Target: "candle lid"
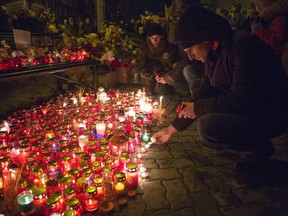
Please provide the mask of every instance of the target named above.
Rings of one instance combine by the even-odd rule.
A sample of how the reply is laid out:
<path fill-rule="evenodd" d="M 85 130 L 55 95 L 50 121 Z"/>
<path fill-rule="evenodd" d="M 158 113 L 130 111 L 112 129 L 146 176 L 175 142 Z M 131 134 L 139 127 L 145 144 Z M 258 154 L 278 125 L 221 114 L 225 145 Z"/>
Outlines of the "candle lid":
<path fill-rule="evenodd" d="M 77 152 L 74 154 L 78 157 L 82 157 L 85 153 L 86 152 Z"/>
<path fill-rule="evenodd" d="M 82 160 L 86 160 L 85 161 L 90 159 L 92 157 L 90 155 L 86 154 L 84 154 L 81 158 Z"/>
<path fill-rule="evenodd" d="M 62 213 L 62 216 L 76 216 L 77 214 L 77 212 L 75 210 L 71 209 L 70 210 L 66 210 L 66 211 Z"/>
<path fill-rule="evenodd" d="M 41 173 L 43 171 L 41 167 L 34 167 L 32 170 L 33 173 Z"/>
<path fill-rule="evenodd" d="M 101 163 L 100 161 L 96 161 L 92 162 L 91 166 L 92 164 L 92 167 L 98 167 L 102 164 Z"/>
<path fill-rule="evenodd" d="M 97 190 L 96 186 L 92 185 L 91 185 L 87 187 L 85 191 L 87 191 L 85 192 L 91 195 L 96 194 L 94 193 L 98 191 Z"/>
<path fill-rule="evenodd" d="M 97 153 L 96 156 L 101 158 L 105 156 L 107 154 L 103 151 L 101 151 Z"/>
<path fill-rule="evenodd" d="M 60 173 L 62 174 L 59 174 L 56 178 L 56 180 L 60 182 L 65 176 L 63 175 L 65 174 Z"/>
<path fill-rule="evenodd" d="M 47 206 L 48 205 L 52 205 L 56 203 L 60 200 L 60 196 L 57 196 L 53 195 L 49 197 L 48 197 L 46 201 Z"/>
<path fill-rule="evenodd" d="M 115 179 L 116 177 L 117 181 L 122 182 L 124 182 L 126 179 L 125 173 L 121 172 L 117 172 L 115 175 Z"/>
<path fill-rule="evenodd" d="M 91 174 L 93 170 L 91 169 L 93 168 L 86 168 L 82 170 L 82 173 L 85 174 Z"/>
<path fill-rule="evenodd" d="M 61 153 L 66 152 L 68 151 L 68 147 L 66 146 L 62 146 L 58 148 L 57 151 L 57 152 Z"/>
<path fill-rule="evenodd" d="M 105 158 L 105 163 L 108 164 L 110 164 L 114 162 L 114 159 L 112 158 L 107 158 L 106 160 Z"/>
<path fill-rule="evenodd" d="M 95 178 L 93 181 L 95 184 L 101 184 L 103 181 L 104 180 L 100 177 Z"/>
<path fill-rule="evenodd" d="M 68 199 L 66 203 L 67 205 L 72 207 L 78 205 L 79 203 L 79 199 L 74 197 L 69 199 Z"/>
<path fill-rule="evenodd" d="M 107 142 L 107 139 L 105 138 L 100 138 L 99 141 L 102 145 L 103 144 Z"/>
<path fill-rule="evenodd" d="M 48 158 L 52 156 L 52 153 L 50 152 L 46 153 L 42 156 L 45 158 Z M 48 146 L 49 148 L 50 150 L 50 146 Z"/>
<path fill-rule="evenodd" d="M 110 166 L 104 166 L 102 169 L 103 172 L 107 171 L 110 172 L 112 171 L 112 167 Z"/>
<path fill-rule="evenodd" d="M 128 159 L 129 157 L 129 156 L 125 154 L 121 154 L 119 158 L 119 160 L 124 161 Z"/>
<path fill-rule="evenodd" d="M 62 193 L 63 192 L 59 190 L 55 190 L 57 191 L 54 191 L 51 197 L 53 196 L 54 197 L 58 197 L 60 200 Z"/>
<path fill-rule="evenodd" d="M 71 183 L 73 179 L 72 178 L 68 176 L 69 177 L 65 177 L 61 179 L 61 184 L 67 184 Z"/>
<path fill-rule="evenodd" d="M 85 177 L 81 177 L 76 180 L 77 184 L 82 184 L 86 183 L 86 178 Z"/>
<path fill-rule="evenodd" d="M 67 172 L 71 175 L 76 175 L 80 172 L 79 171 L 77 168 L 73 168 L 71 169 Z"/>
<path fill-rule="evenodd" d="M 96 145 L 96 141 L 88 141 L 87 144 L 89 146 L 91 146 Z"/>
<path fill-rule="evenodd" d="M 60 139 L 59 144 L 63 146 L 64 145 L 68 144 L 68 140 L 61 140 Z"/>
<path fill-rule="evenodd" d="M 79 162 L 79 166 L 82 167 L 84 167 L 88 165 L 88 161 L 87 160 L 83 160 Z"/>
<path fill-rule="evenodd" d="M 30 153 L 28 156 L 29 159 L 33 159 L 38 155 L 35 153 Z"/>
<path fill-rule="evenodd" d="M 64 194 L 66 195 L 70 195 L 74 193 L 75 191 L 75 189 L 71 187 L 67 187 L 69 188 L 64 189 Z"/>
<path fill-rule="evenodd" d="M 62 159 L 62 161 L 66 162 L 70 160 L 71 158 L 71 156 L 64 156 L 60 159 Z"/>
<path fill-rule="evenodd" d="M 138 168 L 138 164 L 134 162 L 131 162 L 127 164 L 127 168 L 130 169 L 137 169 Z"/>
<path fill-rule="evenodd" d="M 53 161 L 49 161 L 48 164 L 50 166 L 55 166 L 59 163 L 55 160 L 51 160 Z"/>
<path fill-rule="evenodd" d="M 32 190 L 32 194 L 35 196 L 44 195 L 42 194 L 46 193 L 46 188 L 41 186 L 39 187 L 37 187 Z"/>

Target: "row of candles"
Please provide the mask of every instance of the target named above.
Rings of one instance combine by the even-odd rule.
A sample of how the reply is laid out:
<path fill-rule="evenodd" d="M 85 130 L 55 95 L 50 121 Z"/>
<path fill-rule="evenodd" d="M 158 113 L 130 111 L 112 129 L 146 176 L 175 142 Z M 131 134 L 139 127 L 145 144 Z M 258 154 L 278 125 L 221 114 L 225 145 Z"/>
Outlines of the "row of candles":
<path fill-rule="evenodd" d="M 143 155 L 155 141 L 151 137 L 150 128 L 152 121 L 162 116 L 162 96 L 159 102 L 154 102 L 152 98 L 146 97 L 145 89 L 134 92 L 127 92 L 111 91 L 106 93 L 102 87 L 96 94 L 91 93 L 84 95 L 71 94 L 67 96 L 62 95 L 44 105 L 36 106 L 31 109 L 16 112 L 3 123 L 0 135 L 0 141 L 2 145 L 0 153 L 2 174 L 3 174 L 2 185 L 7 190 L 15 190 L 20 211 L 24 215 L 32 214 L 35 210 L 35 205 L 41 208 L 43 215 L 59 214 L 65 211 L 74 211 L 79 216 L 83 210 L 94 211 L 99 208 L 103 211 L 112 211 L 114 203 L 110 200 L 117 198 L 119 205 L 126 205 L 126 195 L 134 196 L 138 185 L 138 177 L 145 178 L 149 176 L 143 161 Z"/>
<path fill-rule="evenodd" d="M 61 62 L 75 62 L 84 61 L 88 58 L 88 54 L 84 49 L 80 49 L 78 50 L 64 50 L 58 53 L 54 54 L 49 54 L 37 57 L 20 56 L 4 59 L 0 62 L 0 70 L 12 69 L 19 68 L 17 69 L 26 68 L 32 66 L 49 64 L 53 64 Z"/>

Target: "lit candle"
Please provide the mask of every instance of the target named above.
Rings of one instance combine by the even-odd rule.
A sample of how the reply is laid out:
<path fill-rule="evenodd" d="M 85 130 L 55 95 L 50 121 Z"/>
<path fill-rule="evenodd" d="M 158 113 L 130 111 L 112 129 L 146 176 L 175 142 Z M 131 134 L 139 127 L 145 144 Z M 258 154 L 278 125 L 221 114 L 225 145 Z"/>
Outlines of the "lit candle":
<path fill-rule="evenodd" d="M 163 119 L 162 118 L 162 112 L 163 100 L 163 96 L 160 96 L 159 107 L 159 120 Z"/>
<path fill-rule="evenodd" d="M 140 152 L 142 153 L 146 153 L 147 149 L 145 147 L 141 147 Z"/>
<path fill-rule="evenodd" d="M 148 172 L 142 172 L 140 175 L 142 179 L 148 178 L 149 175 Z"/>
<path fill-rule="evenodd" d="M 22 191 L 17 197 L 17 201 L 19 208 L 21 214 L 23 215 L 27 215 L 34 214 L 32 213 L 36 210 L 34 208 L 33 197 L 32 193 L 28 191 Z"/>
<path fill-rule="evenodd" d="M 39 187 L 35 188 L 32 192 L 33 194 L 34 204 L 37 206 L 42 206 L 42 203 L 43 205 L 45 201 L 46 203 L 46 187 Z"/>
<path fill-rule="evenodd" d="M 105 129 L 106 127 L 104 122 L 100 122 L 96 124 L 96 127 L 97 137 L 104 137 L 105 135 Z"/>
<path fill-rule="evenodd" d="M 87 211 L 96 211 L 94 210 L 98 209 L 98 200 L 96 199 L 91 199 L 93 198 L 86 200 L 86 201 L 85 205 L 86 203 L 85 208 Z"/>
<path fill-rule="evenodd" d="M 138 187 L 138 164 L 133 162 L 129 162 L 131 163 L 127 164 L 127 176 L 126 180 L 127 186 L 129 189 L 133 189 Z"/>
<path fill-rule="evenodd" d="M 139 169 L 139 170 L 141 173 L 146 172 L 147 169 L 143 166 L 142 165 Z"/>
<path fill-rule="evenodd" d="M 118 194 L 122 194 L 124 192 L 125 188 L 125 184 L 122 182 L 117 182 L 114 187 L 116 193 Z"/>
<path fill-rule="evenodd" d="M 82 151 L 84 151 L 84 148 L 89 140 L 88 139 L 86 135 L 80 135 L 78 139 L 79 143 L 79 145 Z"/>

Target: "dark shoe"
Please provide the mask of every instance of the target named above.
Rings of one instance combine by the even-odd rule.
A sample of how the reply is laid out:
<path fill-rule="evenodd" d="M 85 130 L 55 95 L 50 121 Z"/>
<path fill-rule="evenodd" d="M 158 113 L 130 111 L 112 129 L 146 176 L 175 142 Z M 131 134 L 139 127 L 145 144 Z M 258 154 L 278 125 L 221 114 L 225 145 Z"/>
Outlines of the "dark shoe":
<path fill-rule="evenodd" d="M 245 174 L 251 174 L 257 170 L 261 169 L 269 159 L 274 153 L 275 151 L 272 145 L 272 148 L 271 148 L 265 152 L 261 152 L 261 154 L 256 152 L 248 153 L 246 155 L 242 155 L 240 159 L 236 162 L 233 165 L 235 169 L 236 170 L 240 173 Z"/>

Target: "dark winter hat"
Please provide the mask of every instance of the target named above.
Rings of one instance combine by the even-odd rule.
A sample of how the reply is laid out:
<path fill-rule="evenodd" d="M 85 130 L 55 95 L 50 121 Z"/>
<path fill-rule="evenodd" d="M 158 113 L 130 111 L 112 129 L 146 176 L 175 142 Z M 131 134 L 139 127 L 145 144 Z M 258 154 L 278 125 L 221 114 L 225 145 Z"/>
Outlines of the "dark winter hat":
<path fill-rule="evenodd" d="M 180 44 L 183 49 L 190 47 L 198 43 L 208 41 L 212 41 L 217 40 L 223 42 L 229 42 L 232 32 L 231 28 L 228 22 L 222 16 L 218 15 L 211 11 L 202 7 L 192 6 L 185 10 L 176 23 L 175 34 L 175 41 Z"/>
<path fill-rule="evenodd" d="M 149 37 L 153 35 L 162 35 L 163 33 L 163 29 L 159 24 L 155 23 L 151 23 L 148 27 L 147 32 L 147 36 Z"/>

